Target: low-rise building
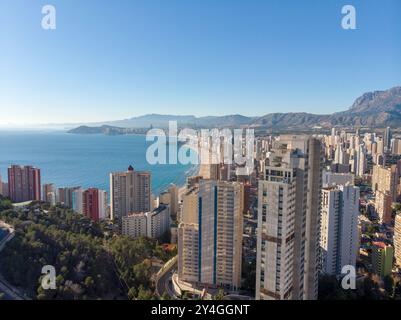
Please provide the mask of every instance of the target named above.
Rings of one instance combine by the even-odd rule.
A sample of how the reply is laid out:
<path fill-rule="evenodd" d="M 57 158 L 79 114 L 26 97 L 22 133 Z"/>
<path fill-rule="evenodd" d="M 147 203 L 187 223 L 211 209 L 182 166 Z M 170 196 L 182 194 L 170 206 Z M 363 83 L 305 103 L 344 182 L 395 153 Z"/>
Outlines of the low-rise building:
<path fill-rule="evenodd" d="M 169 207 L 168 205 L 161 204 L 159 207 L 150 212 L 133 213 L 127 216 L 122 216 L 122 234 L 132 237 L 136 237 L 145 236 L 151 238 L 159 238 L 163 236 L 169 230 L 170 226 Z"/>

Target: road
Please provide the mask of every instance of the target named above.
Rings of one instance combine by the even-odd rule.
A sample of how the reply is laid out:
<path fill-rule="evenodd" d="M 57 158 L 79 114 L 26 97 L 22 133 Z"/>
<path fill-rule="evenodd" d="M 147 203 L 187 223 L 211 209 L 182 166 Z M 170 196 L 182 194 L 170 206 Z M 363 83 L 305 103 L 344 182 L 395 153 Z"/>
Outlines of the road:
<path fill-rule="evenodd" d="M 160 296 L 162 296 L 164 292 L 167 292 L 171 299 L 177 299 L 177 298 L 174 293 L 172 286 L 172 281 L 171 283 L 172 276 L 175 271 L 177 265 L 176 263 L 172 265 L 171 265 L 161 278 L 157 281 L 156 286 L 156 293 Z"/>
<path fill-rule="evenodd" d="M 3 278 L 1 274 L 0 275 L 0 292 L 4 293 L 5 295 L 3 299 L 8 300 L 24 300 L 24 297 L 13 287 Z M 0 222 L 0 226 L 4 227 L 4 226 L 8 228 L 9 232 L 0 242 L 0 255 L 6 244 L 14 237 L 15 233 L 14 234 L 14 229 L 10 226 L 1 221 Z"/>

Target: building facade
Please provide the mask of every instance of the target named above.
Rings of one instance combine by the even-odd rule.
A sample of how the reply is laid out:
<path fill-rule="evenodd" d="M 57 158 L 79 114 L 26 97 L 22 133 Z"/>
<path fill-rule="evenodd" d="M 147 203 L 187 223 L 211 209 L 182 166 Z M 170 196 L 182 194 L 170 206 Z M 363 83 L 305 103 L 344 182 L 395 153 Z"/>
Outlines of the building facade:
<path fill-rule="evenodd" d="M 194 187 L 183 196 L 183 207 L 181 223 L 178 228 L 178 275 L 180 280 L 202 286 L 227 287 L 233 289 L 239 288 L 241 284 L 242 245 L 243 229 L 243 184 L 236 182 L 229 182 L 210 180 L 200 180 L 198 186 Z"/>
<path fill-rule="evenodd" d="M 83 192 L 82 196 L 83 212 L 84 216 L 93 220 L 94 221 L 104 220 L 106 218 L 107 210 L 107 195 L 106 191 L 101 190 L 94 188 L 89 188 Z"/>
<path fill-rule="evenodd" d="M 135 171 L 131 165 L 126 172 L 110 173 L 110 205 L 111 219 L 120 222 L 122 217 L 132 213 L 148 212 L 152 210 L 151 201 L 151 174 L 148 172 L 139 172 Z"/>
<path fill-rule="evenodd" d="M 256 299 L 269 300 L 309 300 L 317 298 L 320 227 L 320 215 L 322 176 L 323 162 L 321 141 L 307 136 L 282 136 L 274 145 L 266 161 L 261 179 L 259 180 L 256 276 Z"/>
<path fill-rule="evenodd" d="M 359 247 L 358 221 L 360 192 L 358 187 L 347 185 L 340 185 L 335 187 L 325 188 L 322 191 L 322 207 L 321 230 L 321 238 L 320 242 L 321 250 L 321 265 L 320 269 L 322 273 L 337 275 L 341 275 L 342 268 L 347 265 L 356 266 L 356 263 Z"/>
<path fill-rule="evenodd" d="M 401 268 L 401 213 L 397 213 L 397 214 L 395 218 L 394 237 L 394 245 L 395 261 L 397 266 Z"/>
<path fill-rule="evenodd" d="M 155 239 L 160 238 L 169 231 L 170 227 L 170 218 L 169 205 L 161 204 L 159 207 L 150 212 L 142 213 L 133 213 L 129 215 L 122 218 L 122 234 L 132 237 L 137 237 L 144 236 Z"/>
<path fill-rule="evenodd" d="M 25 166 L 13 165 L 8 168 L 8 195 L 13 202 L 22 202 L 35 200 L 36 201 L 41 201 L 41 176 L 40 169 L 29 166 Z"/>
<path fill-rule="evenodd" d="M 43 201 L 48 203 L 52 205 L 55 205 L 56 203 L 56 192 L 54 184 L 50 183 L 51 184 L 45 184 L 43 185 L 42 198 Z"/>
<path fill-rule="evenodd" d="M 394 254 L 394 250 L 392 246 L 384 243 L 385 242 L 372 242 L 372 263 L 373 269 L 375 273 L 383 278 L 391 274 Z"/>

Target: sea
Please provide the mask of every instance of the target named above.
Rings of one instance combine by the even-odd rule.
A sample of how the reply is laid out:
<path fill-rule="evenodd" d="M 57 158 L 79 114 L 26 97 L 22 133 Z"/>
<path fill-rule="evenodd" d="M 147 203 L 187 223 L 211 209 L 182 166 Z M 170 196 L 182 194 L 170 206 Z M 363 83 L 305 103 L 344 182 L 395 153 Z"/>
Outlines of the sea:
<path fill-rule="evenodd" d="M 133 166 L 136 171 L 150 171 L 152 178 L 152 194 L 157 195 L 163 191 L 172 183 L 179 187 L 185 184 L 187 176 L 197 174 L 198 166 L 190 164 L 185 165 L 179 164 L 149 164 L 146 158 L 146 151 L 151 142 L 147 142 L 145 135 L 117 135 L 113 136 L 100 134 L 74 134 L 63 131 L 36 130 L 32 131 L 4 131 L 0 132 L 0 171 L 3 181 L 7 181 L 7 169 L 11 164 L 26 165 L 32 165 L 41 169 L 41 177 L 42 183 L 54 183 L 56 187 L 82 186 L 84 188 L 94 187 L 109 191 L 109 176 L 110 172 L 126 171 L 129 165 Z"/>

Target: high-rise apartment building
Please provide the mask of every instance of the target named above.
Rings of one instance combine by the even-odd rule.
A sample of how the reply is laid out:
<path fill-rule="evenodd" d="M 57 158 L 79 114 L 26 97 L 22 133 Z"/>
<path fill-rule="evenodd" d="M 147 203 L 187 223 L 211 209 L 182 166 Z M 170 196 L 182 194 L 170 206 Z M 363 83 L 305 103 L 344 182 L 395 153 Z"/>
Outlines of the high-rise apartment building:
<path fill-rule="evenodd" d="M 339 185 L 322 189 L 322 206 L 321 229 L 321 238 L 320 242 L 321 248 L 321 272 L 329 274 L 340 275 L 343 267 L 347 265 L 356 266 L 356 261 L 359 248 L 358 222 L 360 193 L 359 188 L 351 185 Z"/>
<path fill-rule="evenodd" d="M 391 224 L 392 218 L 392 197 L 390 193 L 386 191 L 384 192 L 377 190 L 375 194 L 375 209 L 377 214 L 379 218 L 379 222 L 383 224 Z"/>
<path fill-rule="evenodd" d="M 362 176 L 366 173 L 367 167 L 367 162 L 366 155 L 367 153 L 366 148 L 364 144 L 360 144 L 357 151 L 356 156 L 356 163 L 355 174 L 358 176 Z"/>
<path fill-rule="evenodd" d="M 373 269 L 375 273 L 383 278 L 391 274 L 394 254 L 394 250 L 392 246 L 383 242 L 372 242 L 372 263 Z"/>
<path fill-rule="evenodd" d="M 50 183 L 48 184 L 44 184 L 42 190 L 43 188 L 42 195 L 42 200 L 52 205 L 55 205 L 56 201 L 56 191 L 54 185 L 55 184 Z"/>
<path fill-rule="evenodd" d="M 381 155 L 385 153 L 385 146 L 384 142 L 382 138 L 377 138 L 376 143 L 377 147 L 375 148 L 377 149 L 376 152 L 377 155 Z"/>
<path fill-rule="evenodd" d="M 372 189 L 375 193 L 378 190 L 384 193 L 387 192 L 391 195 L 392 201 L 397 201 L 397 197 L 398 171 L 397 165 L 393 165 L 390 167 L 385 167 L 380 165 L 376 165 L 373 167 L 372 182 Z"/>
<path fill-rule="evenodd" d="M 40 169 L 29 166 L 25 166 L 13 165 L 8 168 L 8 183 L 9 195 L 10 199 L 14 202 L 21 202 L 34 200 L 37 201 L 41 201 L 41 178 Z"/>
<path fill-rule="evenodd" d="M 243 227 L 243 187 L 242 183 L 210 180 L 200 180 L 199 185 L 194 187 L 183 195 L 183 206 L 181 222 L 178 229 L 178 276 L 180 280 L 201 286 L 228 287 L 234 289 L 239 288 L 241 284 L 242 245 Z"/>
<path fill-rule="evenodd" d="M 395 257 L 396 265 L 401 268 L 401 213 L 397 213 L 396 217 L 395 218 L 394 237 L 394 245 Z"/>
<path fill-rule="evenodd" d="M 3 197 L 7 197 L 9 196 L 9 192 L 8 183 L 4 182 L 1 183 L 2 187 L 1 194 Z"/>
<path fill-rule="evenodd" d="M 397 139 L 393 139 L 392 148 L 392 153 L 396 155 L 401 155 L 401 139 L 395 138 Z"/>
<path fill-rule="evenodd" d="M 384 147 L 385 151 L 387 152 L 391 150 L 391 143 L 392 135 L 390 127 L 387 127 L 385 130 L 383 139 Z"/>
<path fill-rule="evenodd" d="M 84 192 L 82 188 L 77 188 L 72 194 L 72 209 L 76 212 L 80 214 L 83 214 L 83 192 Z"/>
<path fill-rule="evenodd" d="M 121 217 L 134 213 L 147 212 L 151 211 L 151 176 L 150 172 L 136 172 L 133 167 L 129 166 L 128 170 L 125 172 L 110 173 L 110 203 L 111 219 L 121 222 Z"/>
<path fill-rule="evenodd" d="M 281 136 L 272 149 L 267 159 L 262 178 L 259 182 L 257 243 L 256 284 L 256 299 L 270 300 L 303 299 L 316 299 L 317 297 L 320 227 L 320 215 L 322 176 L 323 163 L 321 142 L 314 138 L 306 136 Z"/>
<path fill-rule="evenodd" d="M 168 191 L 170 195 L 170 213 L 172 216 L 176 216 L 177 215 L 178 207 L 178 189 L 176 185 L 172 184 L 171 184 L 168 189 Z"/>
<path fill-rule="evenodd" d="M 101 190 L 94 188 L 90 188 L 85 190 L 82 195 L 83 211 L 83 215 L 95 221 L 102 220 L 106 218 L 107 210 L 107 195 L 106 191 Z"/>
<path fill-rule="evenodd" d="M 158 202 L 156 202 L 156 208 L 160 204 L 168 204 L 170 213 L 173 219 L 175 220 L 177 216 L 179 204 L 178 199 L 178 187 L 173 184 L 172 184 L 167 188 L 169 189 L 165 191 L 160 194 L 158 198 Z"/>
<path fill-rule="evenodd" d="M 68 208 L 73 208 L 73 195 L 75 191 L 81 189 L 80 185 L 76 187 L 64 187 L 58 188 L 57 202 L 60 204 L 61 204 Z"/>

